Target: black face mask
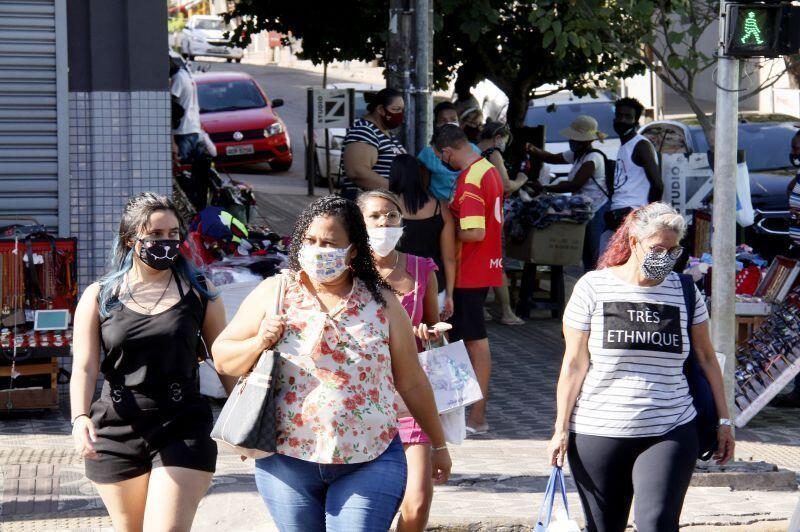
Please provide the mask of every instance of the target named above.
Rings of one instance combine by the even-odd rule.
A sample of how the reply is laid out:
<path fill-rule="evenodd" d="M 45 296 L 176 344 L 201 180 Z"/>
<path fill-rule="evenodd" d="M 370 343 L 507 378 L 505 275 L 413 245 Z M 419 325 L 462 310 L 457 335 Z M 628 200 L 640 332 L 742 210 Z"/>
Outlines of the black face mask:
<path fill-rule="evenodd" d="M 143 263 L 156 270 L 166 270 L 173 266 L 180 254 L 180 249 L 181 241 L 168 239 L 162 240 L 150 240 L 140 239 L 141 245 L 139 256 Z"/>
<path fill-rule="evenodd" d="M 617 120 L 613 120 L 613 129 L 621 138 L 635 131 L 637 125 Z"/>
<path fill-rule="evenodd" d="M 790 152 L 789 157 L 789 159 L 793 167 L 800 168 L 800 154 L 795 154 Z"/>
<path fill-rule="evenodd" d="M 477 143 L 479 139 L 481 131 L 479 127 L 469 125 L 462 128 L 469 141 L 473 143 Z"/>
<path fill-rule="evenodd" d="M 568 142 L 570 150 L 576 156 L 583 153 L 585 147 L 585 143 L 573 140 L 569 140 Z"/>

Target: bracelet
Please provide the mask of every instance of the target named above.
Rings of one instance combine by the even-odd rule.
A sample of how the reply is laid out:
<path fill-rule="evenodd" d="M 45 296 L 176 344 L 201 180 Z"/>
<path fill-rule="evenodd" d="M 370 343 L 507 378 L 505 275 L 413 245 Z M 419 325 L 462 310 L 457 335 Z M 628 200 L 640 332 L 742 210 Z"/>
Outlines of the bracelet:
<path fill-rule="evenodd" d="M 74 426 L 75 422 L 80 418 L 83 417 L 87 417 L 87 418 L 91 417 L 89 415 L 84 413 L 85 414 L 80 414 L 72 419 L 71 422 L 71 426 L 75 427 Z"/>
<path fill-rule="evenodd" d="M 446 444 L 445 445 L 438 447 L 432 447 L 432 451 L 436 452 L 441 451 L 447 450 L 448 448 Z"/>

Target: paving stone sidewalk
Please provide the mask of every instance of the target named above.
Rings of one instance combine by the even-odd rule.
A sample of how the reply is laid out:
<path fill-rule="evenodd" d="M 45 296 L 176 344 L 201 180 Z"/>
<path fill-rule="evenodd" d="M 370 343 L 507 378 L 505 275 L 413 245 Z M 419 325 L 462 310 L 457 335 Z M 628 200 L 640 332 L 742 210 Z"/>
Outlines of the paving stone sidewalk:
<path fill-rule="evenodd" d="M 450 482 L 436 490 L 430 525 L 432 530 L 531 530 L 550 470 L 544 453 L 555 413 L 554 392 L 562 346 L 559 323 L 554 320 L 533 320 L 520 327 L 489 326 L 495 361 L 489 415 L 492 432 L 453 449 L 454 473 Z M 0 421 L 0 531 L 87 530 L 110 530 L 110 522 L 92 485 L 83 476 L 82 464 L 71 448 L 65 398 L 62 393 L 62 411 L 42 415 L 3 417 Z M 689 491 L 681 522 L 692 530 L 785 530 L 798 499 L 797 491 L 762 492 L 692 487 Z M 212 486 L 199 509 L 193 530 L 210 531 L 222 527 L 229 532 L 275 529 L 258 495 L 252 476 L 252 461 L 243 462 L 231 454 L 221 453 Z M 738 431 L 738 456 L 742 459 L 764 460 L 793 471 L 800 471 L 800 424 L 797 411 L 767 408 L 745 428 Z M 568 478 L 572 513 L 582 522 L 574 486 Z"/>

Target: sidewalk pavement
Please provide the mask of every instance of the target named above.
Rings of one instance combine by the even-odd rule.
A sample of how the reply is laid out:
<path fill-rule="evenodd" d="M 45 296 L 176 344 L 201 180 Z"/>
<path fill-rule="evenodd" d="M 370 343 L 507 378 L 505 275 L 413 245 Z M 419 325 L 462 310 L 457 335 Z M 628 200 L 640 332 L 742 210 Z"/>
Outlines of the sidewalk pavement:
<path fill-rule="evenodd" d="M 488 417 L 492 430 L 488 435 L 471 439 L 452 449 L 454 467 L 449 484 L 436 488 L 429 530 L 531 530 L 550 470 L 545 453 L 555 413 L 554 393 L 562 346 L 559 322 L 535 319 L 518 328 L 490 324 L 490 336 L 495 360 Z M 110 522 L 93 486 L 84 476 L 80 458 L 72 451 L 66 396 L 63 392 L 60 412 L 2 418 L 0 425 L 0 531 L 91 530 L 110 530 Z M 797 491 L 732 491 L 727 488 L 691 487 L 688 494 L 681 521 L 690 530 L 785 530 L 798 499 Z M 193 531 L 211 531 L 224 527 L 228 532 L 275 529 L 257 493 L 252 475 L 253 461 L 241 462 L 237 456 L 221 451 L 213 483 L 198 511 Z M 768 461 L 793 471 L 800 471 L 800 448 L 796 447 L 800 433 L 796 410 L 766 409 L 745 428 L 738 431 L 738 458 Z M 569 498 L 573 516 L 583 522 L 573 482 L 568 478 Z"/>

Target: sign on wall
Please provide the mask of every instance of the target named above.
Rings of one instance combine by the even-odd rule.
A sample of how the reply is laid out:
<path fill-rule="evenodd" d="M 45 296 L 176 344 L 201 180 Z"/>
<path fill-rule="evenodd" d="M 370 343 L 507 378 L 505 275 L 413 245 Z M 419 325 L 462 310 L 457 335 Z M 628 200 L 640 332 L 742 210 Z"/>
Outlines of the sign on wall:
<path fill-rule="evenodd" d="M 330 89 L 314 88 L 312 92 L 312 105 L 310 110 L 311 122 L 314 129 L 341 128 L 345 128 L 349 127 L 352 120 L 350 89 Z"/>

